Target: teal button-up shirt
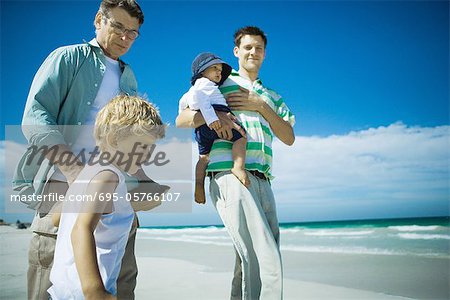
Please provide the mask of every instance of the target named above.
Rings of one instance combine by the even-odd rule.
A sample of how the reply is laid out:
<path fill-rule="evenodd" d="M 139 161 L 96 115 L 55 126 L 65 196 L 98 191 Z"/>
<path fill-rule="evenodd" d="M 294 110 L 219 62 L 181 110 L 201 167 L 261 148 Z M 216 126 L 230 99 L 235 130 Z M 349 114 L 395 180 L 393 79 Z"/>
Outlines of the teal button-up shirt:
<path fill-rule="evenodd" d="M 59 125 L 83 125 L 90 111 L 90 105 L 94 102 L 106 69 L 104 55 L 96 40 L 92 39 L 89 43 L 67 46 L 56 49 L 48 56 L 37 72 L 33 80 L 27 100 L 22 123 L 22 130 L 30 145 L 39 147 L 46 146 L 51 147 L 58 144 L 69 144 L 76 139 L 76 130 L 69 130 L 66 126 L 59 127 Z M 32 151 L 29 147 L 20 160 L 14 174 L 13 183 L 13 189 L 17 191 L 22 195 L 40 194 L 52 167 L 47 159 L 39 166 L 37 154 L 31 162 Z M 134 74 L 128 65 L 119 59 L 122 74 L 120 80 L 120 91 L 129 95 L 137 95 L 137 83 Z M 36 208 L 39 203 L 28 203 L 30 208 Z M 38 173 L 40 178 L 35 178 Z"/>

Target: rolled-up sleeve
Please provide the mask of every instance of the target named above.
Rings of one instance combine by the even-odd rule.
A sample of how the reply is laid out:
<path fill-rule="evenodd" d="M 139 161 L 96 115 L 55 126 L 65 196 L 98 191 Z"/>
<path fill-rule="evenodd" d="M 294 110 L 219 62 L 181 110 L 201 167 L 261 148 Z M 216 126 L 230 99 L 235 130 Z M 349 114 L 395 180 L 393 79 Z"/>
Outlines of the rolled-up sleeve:
<path fill-rule="evenodd" d="M 295 117 L 288 107 L 284 102 L 283 99 L 280 98 L 279 102 L 279 106 L 278 106 L 276 111 L 277 113 L 283 120 L 288 122 L 293 127 L 295 124 Z"/>

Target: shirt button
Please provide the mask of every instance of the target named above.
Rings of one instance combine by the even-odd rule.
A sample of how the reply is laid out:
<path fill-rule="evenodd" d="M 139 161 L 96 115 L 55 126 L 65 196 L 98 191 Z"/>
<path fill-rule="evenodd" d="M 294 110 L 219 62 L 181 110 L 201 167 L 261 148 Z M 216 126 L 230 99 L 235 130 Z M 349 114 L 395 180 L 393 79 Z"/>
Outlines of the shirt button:
<path fill-rule="evenodd" d="M 91 102 L 89 101 L 88 100 L 87 105 L 91 105 Z"/>
<path fill-rule="evenodd" d="M 83 123 L 79 122 L 76 124 L 80 125 Z"/>
<path fill-rule="evenodd" d="M 94 86 L 97 87 L 98 85 L 99 84 L 95 83 Z"/>

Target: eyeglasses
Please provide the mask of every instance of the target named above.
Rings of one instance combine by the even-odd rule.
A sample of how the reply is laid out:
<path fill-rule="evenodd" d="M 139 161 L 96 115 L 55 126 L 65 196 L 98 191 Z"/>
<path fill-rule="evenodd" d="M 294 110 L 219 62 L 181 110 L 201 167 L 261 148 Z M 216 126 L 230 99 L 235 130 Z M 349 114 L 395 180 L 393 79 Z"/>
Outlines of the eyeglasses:
<path fill-rule="evenodd" d="M 103 16 L 103 19 L 108 20 L 115 34 L 119 35 L 120 36 L 124 36 L 124 35 L 131 40 L 134 40 L 138 38 L 140 33 L 138 31 L 130 29 L 125 28 L 122 24 L 116 22 L 109 18 L 105 16 Z"/>

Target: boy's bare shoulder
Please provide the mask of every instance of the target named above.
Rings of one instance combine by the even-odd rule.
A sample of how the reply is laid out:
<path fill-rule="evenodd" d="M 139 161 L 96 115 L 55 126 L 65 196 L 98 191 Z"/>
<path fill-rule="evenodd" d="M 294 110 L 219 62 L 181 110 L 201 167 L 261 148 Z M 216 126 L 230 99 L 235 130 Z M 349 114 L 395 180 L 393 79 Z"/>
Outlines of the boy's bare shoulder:
<path fill-rule="evenodd" d="M 109 183 L 117 183 L 119 182 L 119 178 L 117 173 L 111 170 L 107 169 L 105 170 L 103 170 L 98 173 L 92 178 L 91 183 L 100 183 L 98 184 L 104 183 L 102 184 Z"/>

